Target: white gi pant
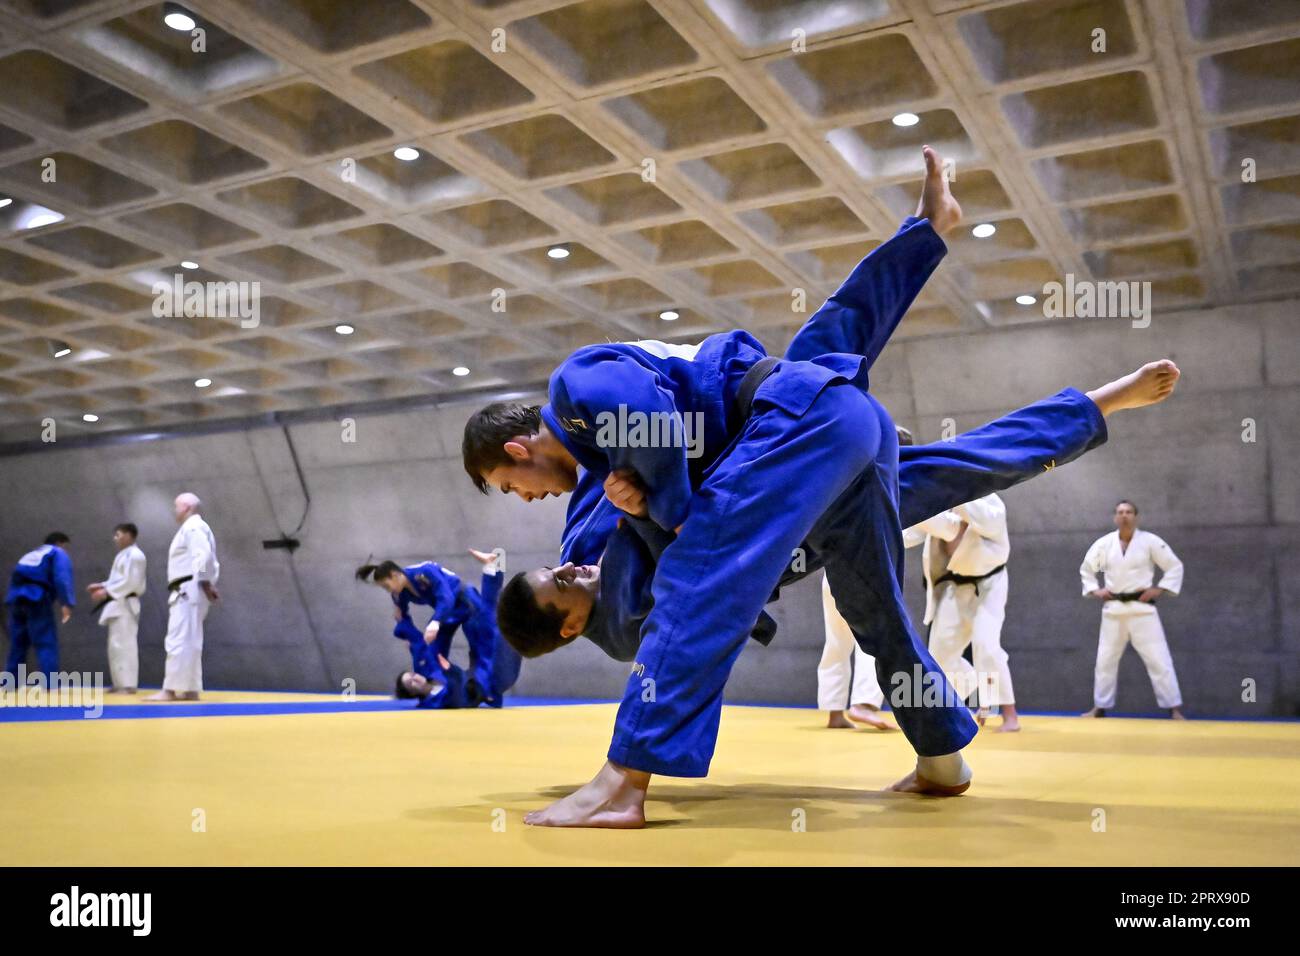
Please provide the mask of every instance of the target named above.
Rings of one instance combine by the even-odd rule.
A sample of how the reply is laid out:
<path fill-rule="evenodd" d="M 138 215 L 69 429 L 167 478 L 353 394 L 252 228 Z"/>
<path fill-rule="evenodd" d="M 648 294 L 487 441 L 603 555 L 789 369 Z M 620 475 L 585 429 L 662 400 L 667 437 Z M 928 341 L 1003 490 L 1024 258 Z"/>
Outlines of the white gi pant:
<path fill-rule="evenodd" d="M 1125 603 L 1108 601 L 1103 606 L 1094 688 L 1094 706 L 1104 709 L 1114 708 L 1116 702 L 1118 671 L 1121 658 L 1130 641 L 1143 661 L 1154 690 L 1158 706 L 1167 709 L 1181 706 L 1182 699 L 1169 647 L 1157 609 L 1152 605 L 1125 608 Z"/>
<path fill-rule="evenodd" d="M 960 697 L 965 700 L 972 692 L 978 692 L 978 707 L 993 710 L 1001 706 L 1014 704 L 1014 695 L 1007 654 L 1000 641 L 1008 592 L 1008 575 L 1004 568 L 993 576 L 978 583 L 978 593 L 975 585 L 944 582 L 935 587 L 935 612 L 929 635 L 929 650 Z M 968 644 L 972 649 L 973 666 L 962 655 Z"/>
<path fill-rule="evenodd" d="M 107 646 L 111 685 L 115 688 L 138 688 L 138 617 L 124 611 L 119 617 L 112 618 L 106 622 L 107 630 Z"/>
<path fill-rule="evenodd" d="M 825 643 L 818 669 L 818 709 L 828 711 L 843 710 L 852 705 L 865 704 L 881 708 L 885 699 L 877 678 L 874 658 L 861 650 L 848 624 L 839 613 L 832 598 L 828 581 L 823 577 L 823 604 L 825 627 Z M 850 671 L 852 676 L 850 693 Z"/>
<path fill-rule="evenodd" d="M 176 693 L 202 692 L 202 671 L 203 625 L 211 603 L 197 581 L 188 581 L 169 595 L 168 627 L 163 647 L 167 653 L 163 689 Z"/>

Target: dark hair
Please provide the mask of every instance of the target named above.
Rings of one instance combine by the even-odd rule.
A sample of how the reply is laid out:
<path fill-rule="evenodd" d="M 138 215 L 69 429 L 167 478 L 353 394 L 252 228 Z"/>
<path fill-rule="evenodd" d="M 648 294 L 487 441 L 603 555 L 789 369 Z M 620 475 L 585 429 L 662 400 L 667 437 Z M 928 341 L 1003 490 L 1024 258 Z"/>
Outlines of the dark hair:
<path fill-rule="evenodd" d="M 465 470 L 479 491 L 487 495 L 489 487 L 483 476 L 485 472 L 512 461 L 503 446 L 518 436 L 531 436 L 540 432 L 541 426 L 540 406 L 513 402 L 495 402 L 475 413 L 466 423 L 462 446 L 462 453 Z"/>
<path fill-rule="evenodd" d="M 138 538 L 138 528 L 134 523 L 124 522 L 116 526 L 114 530 L 126 532 L 134 539 Z"/>
<path fill-rule="evenodd" d="M 899 446 L 912 446 L 916 443 L 913 434 L 910 430 L 903 426 L 895 424 Z"/>
<path fill-rule="evenodd" d="M 1127 504 L 1132 507 L 1135 515 L 1139 513 L 1139 510 L 1135 503 L 1127 499 L 1122 499 L 1116 503 L 1115 508 L 1116 509 L 1123 504 Z"/>
<path fill-rule="evenodd" d="M 56 530 L 47 535 L 43 544 L 61 546 L 70 542 L 70 538 L 65 534 Z"/>
<path fill-rule="evenodd" d="M 402 572 L 402 568 L 390 559 L 377 564 L 363 564 L 356 569 L 355 576 L 358 581 L 369 583 L 377 583 L 388 578 L 394 574 Z"/>
<path fill-rule="evenodd" d="M 533 658 L 552 652 L 567 643 L 561 632 L 566 614 L 552 604 L 540 606 L 524 572 L 519 572 L 502 588 L 497 605 L 497 624 L 503 637 L 522 657 Z"/>
<path fill-rule="evenodd" d="M 404 683 L 403 678 L 408 671 L 404 670 L 398 674 L 396 681 L 395 692 L 396 699 L 416 699 L 419 695 L 407 688 Z"/>

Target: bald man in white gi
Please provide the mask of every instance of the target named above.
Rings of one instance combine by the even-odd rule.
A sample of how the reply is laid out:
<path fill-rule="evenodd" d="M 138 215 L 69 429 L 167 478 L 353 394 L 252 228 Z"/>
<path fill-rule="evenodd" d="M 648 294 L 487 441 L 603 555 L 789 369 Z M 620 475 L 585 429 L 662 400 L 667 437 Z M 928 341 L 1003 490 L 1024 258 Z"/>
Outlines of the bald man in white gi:
<path fill-rule="evenodd" d="M 1081 716 L 1101 717 L 1115 705 L 1119 663 L 1130 640 L 1142 659 L 1154 689 L 1158 706 L 1170 710 L 1171 718 L 1184 719 L 1181 695 L 1166 636 L 1154 602 L 1164 594 L 1177 595 L 1182 586 L 1183 564 L 1163 539 L 1137 527 L 1138 509 L 1131 501 L 1123 500 L 1116 505 L 1114 519 L 1117 530 L 1101 537 L 1089 549 L 1080 568 L 1084 595 L 1103 601 L 1100 635 L 1096 665 L 1093 708 Z M 1155 583 L 1155 569 L 1162 571 L 1158 587 Z M 1104 586 L 1099 586 L 1098 574 L 1104 574 Z"/>
<path fill-rule="evenodd" d="M 926 588 L 925 624 L 930 625 L 929 650 L 959 695 L 965 698 L 975 691 L 978 703 L 977 718 L 981 724 L 994 709 L 1001 711 L 1001 733 L 1020 730 L 1007 655 L 1000 642 L 1008 591 L 1006 565 L 1010 549 L 1005 504 L 995 493 L 960 506 L 904 530 L 904 543 L 906 547 L 923 546 L 922 562 Z M 973 666 L 962 656 L 967 645 L 972 649 Z"/>
<path fill-rule="evenodd" d="M 88 590 L 100 611 L 99 623 L 108 629 L 108 657 L 112 692 L 134 694 L 138 686 L 138 630 L 140 611 L 140 597 L 146 590 L 147 558 L 136 542 L 138 531 L 134 523 L 118 524 L 114 531 L 113 539 L 118 551 L 106 581 L 89 584 Z"/>
<path fill-rule="evenodd" d="M 168 560 L 169 615 L 167 633 L 164 644 L 167 655 L 162 692 L 145 699 L 153 701 L 198 700 L 202 689 L 202 657 L 204 621 L 210 606 L 220 598 L 215 587 L 220 570 L 213 533 L 200 515 L 201 501 L 196 495 L 186 492 L 175 498 L 174 511 L 179 527 L 170 545 Z"/>

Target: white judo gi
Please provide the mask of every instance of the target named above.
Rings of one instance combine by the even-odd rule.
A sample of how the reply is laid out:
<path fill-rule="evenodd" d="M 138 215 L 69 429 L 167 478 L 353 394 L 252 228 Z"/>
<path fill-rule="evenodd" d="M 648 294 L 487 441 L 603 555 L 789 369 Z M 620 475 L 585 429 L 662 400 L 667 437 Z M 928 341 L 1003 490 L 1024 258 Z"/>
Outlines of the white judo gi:
<path fill-rule="evenodd" d="M 930 625 L 929 650 L 959 695 L 965 698 L 977 690 L 979 708 L 990 711 L 1015 702 L 1008 657 L 1000 642 L 1008 591 L 1008 577 L 1005 567 L 1010 549 L 1005 504 L 995 493 L 952 509 L 903 531 L 906 547 L 923 544 L 922 558 L 926 588 L 925 624 Z M 973 584 L 940 580 L 946 573 L 983 579 Z M 962 656 L 967 645 L 972 645 L 973 666 Z M 949 558 L 942 543 L 955 541 L 961 535 Z"/>
<path fill-rule="evenodd" d="M 838 611 L 824 574 L 822 592 L 825 627 L 825 642 L 817 673 L 818 681 L 818 709 L 830 711 L 846 710 L 849 706 L 864 704 L 880 709 L 883 704 L 884 696 L 877 678 L 874 658 L 861 650 L 848 624 Z"/>
<path fill-rule="evenodd" d="M 108 655 L 111 684 L 115 688 L 136 688 L 138 684 L 138 630 L 140 611 L 140 596 L 145 593 L 147 560 L 142 550 L 134 543 L 118 551 L 104 588 L 111 600 L 104 606 L 98 622 L 108 628 Z"/>
<path fill-rule="evenodd" d="M 168 560 L 169 603 L 168 626 L 164 646 L 167 654 L 163 689 L 177 694 L 202 691 L 202 669 L 203 625 L 211 604 L 199 582 L 205 581 L 216 586 L 220 568 L 216 553 L 215 539 L 207 523 L 198 514 L 192 514 L 179 527 L 170 545 Z M 189 577 L 178 586 L 173 587 L 173 582 Z"/>
<path fill-rule="evenodd" d="M 1109 600 L 1103 603 L 1099 645 L 1095 671 L 1094 706 L 1107 710 L 1115 705 L 1119 662 L 1130 640 L 1146 667 L 1159 707 L 1167 709 L 1181 706 L 1182 700 L 1173 662 L 1157 608 L 1153 604 L 1136 601 Z M 1158 586 L 1175 595 L 1181 590 L 1184 566 L 1166 542 L 1156 535 L 1136 528 L 1126 550 L 1116 530 L 1100 538 L 1089 549 L 1080 568 L 1084 596 L 1099 588 L 1097 574 L 1104 574 L 1105 588 L 1116 594 L 1136 594 L 1154 586 L 1156 567 L 1163 571 Z"/>

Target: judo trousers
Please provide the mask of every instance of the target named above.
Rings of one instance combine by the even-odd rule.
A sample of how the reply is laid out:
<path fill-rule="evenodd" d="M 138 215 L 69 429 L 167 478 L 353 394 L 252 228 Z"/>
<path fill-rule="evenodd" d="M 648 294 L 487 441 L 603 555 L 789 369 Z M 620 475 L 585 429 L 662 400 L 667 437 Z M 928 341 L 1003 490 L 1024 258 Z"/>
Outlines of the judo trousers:
<path fill-rule="evenodd" d="M 59 653 L 54 605 L 50 602 L 39 603 L 22 600 L 17 600 L 8 606 L 9 633 L 11 644 L 4 671 L 17 676 L 17 668 L 26 662 L 30 649 L 35 649 L 39 671 L 52 676 L 59 671 Z"/>
<path fill-rule="evenodd" d="M 643 639 L 619 712 L 608 758 L 615 763 L 655 774 L 690 777 L 706 776 L 717 738 L 724 685 L 756 619 L 804 540 L 821 555 L 835 602 L 863 650 L 875 658 L 880 684 L 898 691 L 889 698 L 898 724 L 918 755 L 935 756 L 960 751 L 978 730 L 911 625 L 902 595 L 903 549 L 898 510 L 898 447 L 893 422 L 882 406 L 855 384 L 841 380 L 827 385 L 804 409 L 781 388 L 785 362 L 758 388 L 751 415 L 733 444 L 706 473 L 677 539 L 664 551 L 653 584 L 654 607 L 643 628 Z"/>
<path fill-rule="evenodd" d="M 204 636 L 204 623 L 211 603 L 196 581 L 183 583 L 169 598 L 168 626 L 164 642 L 166 658 L 163 689 L 177 693 L 199 692 L 203 691 L 202 672 L 202 656 Z"/>

